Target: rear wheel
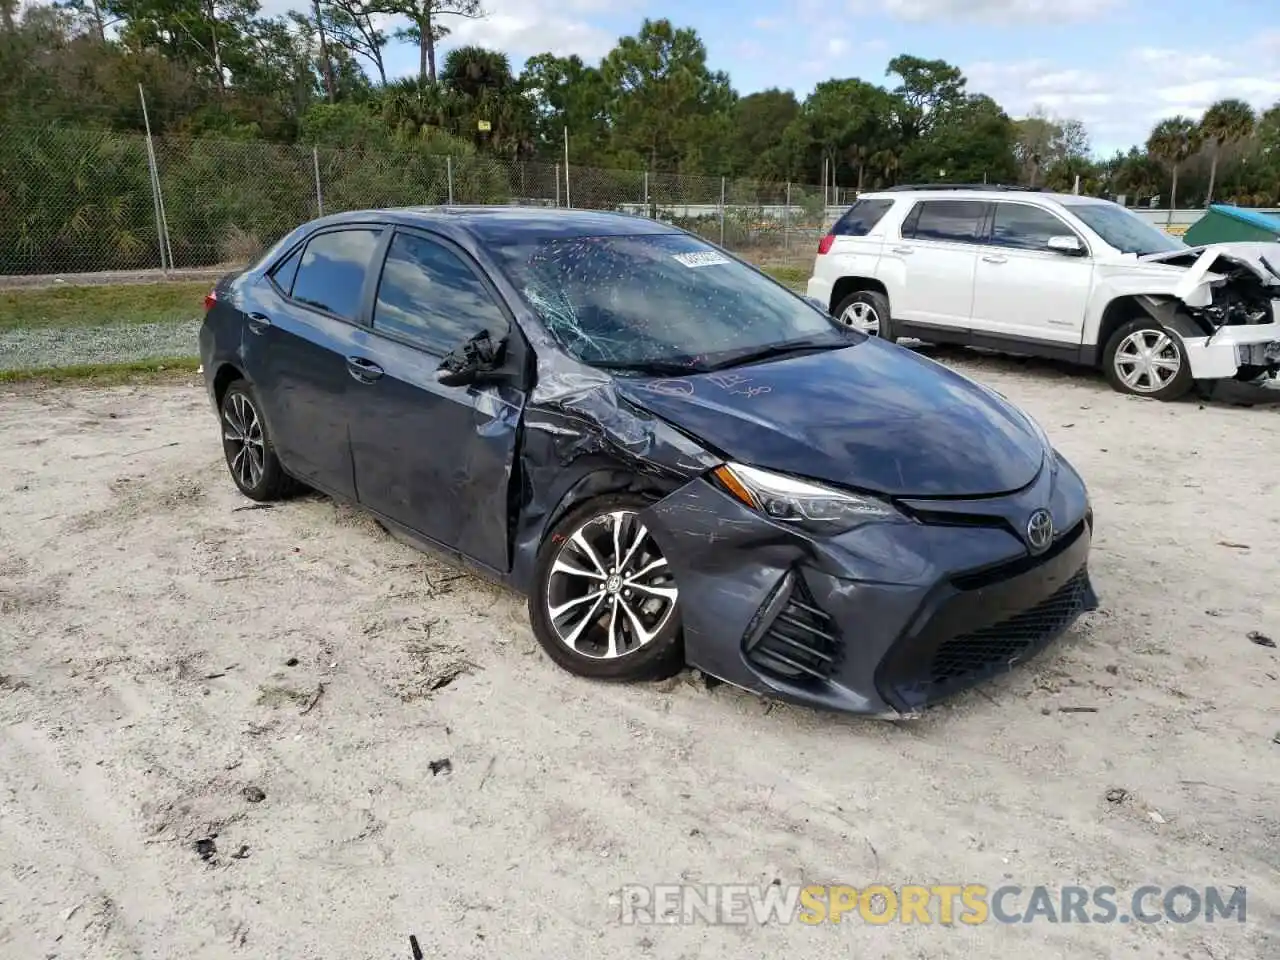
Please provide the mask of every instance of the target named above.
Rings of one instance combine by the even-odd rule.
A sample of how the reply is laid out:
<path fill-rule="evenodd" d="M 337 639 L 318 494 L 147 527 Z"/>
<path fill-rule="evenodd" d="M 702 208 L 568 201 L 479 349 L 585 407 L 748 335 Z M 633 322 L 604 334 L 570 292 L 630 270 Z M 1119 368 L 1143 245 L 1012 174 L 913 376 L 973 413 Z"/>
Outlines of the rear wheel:
<path fill-rule="evenodd" d="M 861 290 L 848 295 L 839 302 L 832 314 L 841 323 L 869 335 L 896 342 L 897 337 L 893 333 L 888 300 L 883 294 L 872 290 Z"/>
<path fill-rule="evenodd" d="M 1149 318 L 1138 318 L 1125 324 L 1115 331 L 1104 350 L 1103 365 L 1106 378 L 1117 391 L 1167 401 L 1179 399 L 1191 390 L 1194 384 L 1190 367 L 1180 338 Z"/>
<path fill-rule="evenodd" d="M 233 480 L 244 495 L 256 501 L 268 501 L 280 499 L 296 491 L 300 485 L 283 470 L 276 454 L 255 393 L 245 380 L 236 380 L 227 387 L 220 406 L 220 424 L 222 428 L 224 455 Z"/>
<path fill-rule="evenodd" d="M 568 513 L 554 528 L 540 548 L 529 608 L 535 636 L 551 658 L 567 671 L 585 677 L 623 682 L 660 679 L 677 673 L 683 666 L 678 588 L 662 551 L 639 517 L 649 503 L 640 496 L 622 494 L 596 499 Z"/>

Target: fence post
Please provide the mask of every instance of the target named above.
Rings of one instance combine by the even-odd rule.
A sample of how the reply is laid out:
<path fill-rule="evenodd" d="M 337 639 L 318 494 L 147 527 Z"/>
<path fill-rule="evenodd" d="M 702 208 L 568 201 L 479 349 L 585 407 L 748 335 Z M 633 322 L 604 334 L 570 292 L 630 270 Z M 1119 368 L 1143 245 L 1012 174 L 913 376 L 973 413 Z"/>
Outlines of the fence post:
<path fill-rule="evenodd" d="M 786 197 L 784 209 L 784 260 L 789 261 L 789 237 L 790 217 L 791 195 L 791 184 L 788 180 L 786 186 Z"/>
<path fill-rule="evenodd" d="M 318 162 L 318 148 L 313 145 L 313 167 L 317 204 L 318 216 L 323 217 L 324 213 L 321 183 L 319 163 Z"/>
<path fill-rule="evenodd" d="M 448 205 L 452 206 L 454 202 L 453 175 L 451 156 L 446 156 L 447 178 L 447 199 Z"/>
<path fill-rule="evenodd" d="M 555 164 L 555 188 L 556 192 L 555 203 L 556 208 L 560 208 L 560 164 Z"/>
<path fill-rule="evenodd" d="M 646 168 L 643 175 L 643 191 L 644 217 L 651 217 L 649 199 L 649 173 Z"/>
<path fill-rule="evenodd" d="M 725 179 L 722 175 L 721 181 L 720 202 L 720 244 L 723 248 L 725 240 Z"/>
<path fill-rule="evenodd" d="M 149 170 L 152 188 L 162 272 L 167 274 L 173 266 L 172 254 L 168 244 L 167 218 L 165 216 L 159 181 L 158 170 L 149 123 L 149 117 L 143 87 L 139 82 L 138 87 L 145 128 Z M 166 250 L 168 254 L 168 260 L 166 265 Z"/>

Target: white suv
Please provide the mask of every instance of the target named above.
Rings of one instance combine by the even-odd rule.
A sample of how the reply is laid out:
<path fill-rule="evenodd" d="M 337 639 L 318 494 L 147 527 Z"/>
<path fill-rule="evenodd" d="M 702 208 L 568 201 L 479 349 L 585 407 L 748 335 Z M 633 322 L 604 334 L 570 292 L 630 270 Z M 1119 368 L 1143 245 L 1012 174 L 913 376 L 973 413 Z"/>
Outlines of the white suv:
<path fill-rule="evenodd" d="M 1280 386 L 1280 243 L 1227 243 L 1191 248 L 1110 201 L 1019 188 L 902 187 L 862 195 L 821 241 L 807 292 L 843 321 L 890 340 L 905 338 L 982 347 L 1100 366 L 1116 390 L 1167 400 L 1186 394 L 1195 381 L 1233 378 Z"/>

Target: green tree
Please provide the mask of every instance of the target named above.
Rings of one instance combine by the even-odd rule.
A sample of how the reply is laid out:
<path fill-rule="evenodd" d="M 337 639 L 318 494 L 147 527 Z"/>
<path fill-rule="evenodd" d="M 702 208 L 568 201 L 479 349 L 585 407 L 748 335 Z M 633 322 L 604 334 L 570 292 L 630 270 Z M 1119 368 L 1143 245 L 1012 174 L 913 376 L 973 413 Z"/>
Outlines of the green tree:
<path fill-rule="evenodd" d="M 908 179 L 935 180 L 946 182 L 1010 182 L 1016 180 L 1019 171 L 1015 156 L 1016 126 L 993 99 L 984 95 L 973 95 L 947 109 L 927 136 L 908 144 L 901 163 Z"/>
<path fill-rule="evenodd" d="M 717 113 L 731 109 L 735 97 L 726 74 L 708 70 L 706 47 L 693 29 L 676 29 L 669 20 L 645 20 L 636 36 L 623 37 L 602 63 L 601 72 L 610 96 L 610 118 L 616 150 L 639 160 L 653 170 L 681 171 L 701 148 L 698 140 L 705 135 L 707 121 Z"/>
<path fill-rule="evenodd" d="M 560 158 L 563 145 L 562 135 L 566 128 L 570 131 L 570 162 L 597 165 L 608 156 L 610 93 L 599 68 L 588 66 L 579 56 L 561 57 L 546 53 L 528 59 L 520 80 L 533 105 L 537 149 L 546 156 Z"/>
<path fill-rule="evenodd" d="M 440 22 L 445 18 L 477 19 L 486 16 L 478 0 L 373 0 L 368 8 L 370 13 L 379 13 L 401 16 L 409 22 L 409 26 L 399 31 L 397 35 L 416 44 L 419 49 L 419 80 L 427 80 L 433 83 L 437 81 L 436 56 L 436 44 L 449 33 L 448 28 Z"/>
<path fill-rule="evenodd" d="M 1247 103 L 1238 99 L 1224 99 L 1213 104 L 1206 110 L 1200 125 L 1205 143 L 1209 148 L 1211 155 L 1210 176 L 1206 199 L 1206 206 L 1212 202 L 1220 156 L 1224 150 L 1247 139 L 1253 134 L 1256 122 L 1254 111 Z"/>
<path fill-rule="evenodd" d="M 902 137 L 906 140 L 927 136 L 949 110 L 964 103 L 966 82 L 961 70 L 942 60 L 928 60 L 904 54 L 892 59 L 887 66 L 886 75 L 898 77 L 899 83 L 892 92 L 900 99 L 899 121 Z"/>
<path fill-rule="evenodd" d="M 1147 140 L 1147 151 L 1150 156 L 1170 170 L 1172 181 L 1169 210 L 1175 209 L 1179 172 L 1184 163 L 1200 149 L 1202 142 L 1202 133 L 1194 120 L 1185 116 L 1176 116 L 1162 121 L 1155 126 Z"/>
<path fill-rule="evenodd" d="M 388 41 L 387 34 L 376 25 L 376 3 L 372 0 L 328 0 L 319 6 L 321 24 L 329 40 L 353 56 L 367 61 L 376 72 L 378 82 L 385 87 L 387 80 L 383 51 Z"/>
<path fill-rule="evenodd" d="M 780 140 L 780 134 L 799 115 L 801 108 L 793 92 L 773 88 L 740 98 L 734 106 L 732 117 L 730 160 L 733 173 L 739 175 L 752 174 L 770 176 L 766 169 L 773 161 L 765 159 Z"/>

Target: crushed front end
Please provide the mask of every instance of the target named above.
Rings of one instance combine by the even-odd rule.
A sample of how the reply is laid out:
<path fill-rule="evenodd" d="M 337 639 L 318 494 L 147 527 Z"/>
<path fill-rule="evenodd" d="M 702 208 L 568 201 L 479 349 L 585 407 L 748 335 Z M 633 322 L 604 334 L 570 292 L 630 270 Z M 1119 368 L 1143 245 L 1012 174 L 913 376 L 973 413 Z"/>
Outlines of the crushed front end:
<path fill-rule="evenodd" d="M 810 535 L 753 512 L 704 475 L 654 505 L 644 519 L 666 548 L 680 583 L 687 660 L 705 672 L 759 694 L 826 709 L 884 716 L 910 715 L 1037 655 L 1099 603 L 1087 569 L 1094 522 L 1082 480 L 1063 460 L 1047 465 L 1031 485 L 1007 496 L 970 500 L 900 501 L 901 522 L 867 524 L 831 537 Z M 1028 546 L 1028 521 L 1046 508 L 1056 527 L 1049 541 L 1036 550 Z"/>

